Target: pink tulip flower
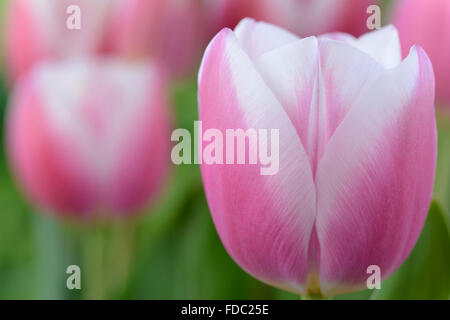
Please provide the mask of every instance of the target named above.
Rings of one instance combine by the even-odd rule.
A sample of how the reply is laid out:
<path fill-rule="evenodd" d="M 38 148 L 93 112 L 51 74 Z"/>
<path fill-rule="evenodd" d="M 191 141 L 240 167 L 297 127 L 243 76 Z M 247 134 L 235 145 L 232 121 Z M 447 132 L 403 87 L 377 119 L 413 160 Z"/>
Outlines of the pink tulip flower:
<path fill-rule="evenodd" d="M 263 282 L 298 293 L 329 296 L 364 288 L 368 279 L 367 268 L 372 265 L 379 266 L 383 280 L 400 266 L 413 247 L 422 229 L 431 199 L 436 158 L 436 130 L 434 110 L 434 76 L 431 64 L 425 52 L 416 45 L 402 62 L 397 30 L 391 26 L 367 34 L 358 39 L 346 36 L 343 41 L 312 37 L 301 39 L 275 26 L 245 18 L 234 30 L 224 29 L 211 42 L 205 52 L 199 74 L 199 115 L 204 131 L 214 127 L 224 133 L 228 129 L 279 129 L 279 171 L 273 175 L 261 175 L 260 166 L 251 164 L 228 165 L 202 164 L 201 168 L 207 199 L 217 231 L 227 251 L 242 268 Z"/>
<path fill-rule="evenodd" d="M 40 64 L 19 82 L 10 102 L 7 123 L 8 150 L 12 166 L 23 190 L 37 205 L 60 215 L 76 218 L 96 218 L 104 216 L 125 216 L 136 212 L 148 203 L 162 184 L 169 162 L 170 135 L 168 107 L 165 100 L 165 85 L 156 67 L 147 63 L 126 64 L 115 60 L 95 61 L 74 60 L 70 62 Z"/>
<path fill-rule="evenodd" d="M 5 16 L 4 48 L 6 64 L 12 82 L 25 73 L 37 62 L 43 60 L 49 60 L 90 55 L 101 52 L 104 48 L 105 27 L 110 0 L 10 0 L 7 5 Z M 80 29 L 69 29 L 67 22 L 71 22 L 72 11 L 67 9 L 74 4 L 80 8 Z"/>
<path fill-rule="evenodd" d="M 446 0 L 399 0 L 394 7 L 393 22 L 398 29 L 404 55 L 406 55 L 410 46 L 417 43 L 421 45 L 428 53 L 433 64 L 436 76 L 436 95 L 437 99 L 445 103 L 450 103 L 450 1 Z"/>
<path fill-rule="evenodd" d="M 379 0 L 280 0 L 248 0 L 244 1 L 238 0 L 213 0 L 210 6 L 214 8 L 213 13 L 213 24 L 216 32 L 224 27 L 234 28 L 241 19 L 249 17 L 259 20 L 276 24 L 285 28 L 301 36 L 308 36 L 331 32 L 346 32 L 357 36 L 367 31 L 366 22 L 368 18 L 367 9 L 371 4 L 379 4 Z"/>
<path fill-rule="evenodd" d="M 115 52 L 130 58 L 152 57 L 165 64 L 172 75 L 181 76 L 194 69 L 196 59 L 200 60 L 201 46 L 203 41 L 202 28 L 202 8 L 200 0 L 187 0 L 183 1 L 169 0 L 119 0 L 114 7 L 111 20 L 112 24 L 109 34 L 109 47 Z"/>

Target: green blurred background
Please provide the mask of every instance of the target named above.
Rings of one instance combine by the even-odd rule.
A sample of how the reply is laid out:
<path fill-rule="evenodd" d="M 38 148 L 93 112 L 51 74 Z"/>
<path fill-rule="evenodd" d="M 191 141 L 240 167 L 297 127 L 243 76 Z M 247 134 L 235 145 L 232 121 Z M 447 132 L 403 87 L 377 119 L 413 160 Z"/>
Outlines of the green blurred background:
<path fill-rule="evenodd" d="M 9 89 L 5 83 L 0 62 L 0 108 L 1 112 L 0 187 L 0 299 L 82 299 L 89 298 L 140 299 L 298 299 L 298 296 L 267 286 L 249 276 L 233 262 L 224 249 L 214 228 L 205 198 L 198 165 L 172 167 L 170 178 L 158 202 L 138 218 L 119 224 L 114 222 L 87 226 L 57 220 L 45 213 L 38 212 L 24 200 L 11 176 L 5 156 L 3 138 L 3 120 Z M 449 235 L 450 203 L 450 119 L 445 115 L 439 115 L 439 159 L 434 200 L 422 234 L 413 252 L 399 270 L 383 284 L 381 290 L 367 290 L 334 298 L 369 299 L 448 299 L 450 295 L 450 240 Z M 196 92 L 196 79 L 192 78 L 173 85 L 171 95 L 175 107 L 176 127 L 186 128 L 192 131 L 193 121 L 197 119 Z M 73 264 L 81 267 L 81 290 L 67 290 L 66 285 L 66 267 Z"/>

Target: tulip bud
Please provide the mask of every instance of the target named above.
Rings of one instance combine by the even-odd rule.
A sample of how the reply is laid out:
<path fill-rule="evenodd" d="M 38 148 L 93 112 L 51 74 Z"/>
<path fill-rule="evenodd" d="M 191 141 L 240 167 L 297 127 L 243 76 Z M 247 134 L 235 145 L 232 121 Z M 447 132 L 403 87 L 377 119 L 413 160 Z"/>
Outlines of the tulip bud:
<path fill-rule="evenodd" d="M 205 52 L 199 74 L 199 115 L 204 130 L 214 128 L 224 133 L 229 129 L 279 130 L 279 169 L 276 175 L 261 175 L 259 166 L 248 162 L 238 165 L 202 164 L 201 168 L 206 195 L 216 228 L 226 250 L 241 267 L 261 281 L 296 293 L 328 296 L 365 288 L 368 266 L 379 266 L 383 280 L 395 271 L 406 258 L 416 242 L 425 221 L 432 193 L 436 156 L 436 130 L 434 110 L 434 77 L 431 64 L 425 52 L 418 46 L 413 47 L 405 60 L 401 61 L 400 47 L 396 30 L 390 26 L 355 39 L 347 35 L 343 41 L 312 37 L 301 39 L 275 26 L 245 18 L 234 30 L 224 29 L 211 42 Z M 253 154 L 258 144 L 247 141 L 244 155 Z M 204 150 L 211 147 L 204 143 Z"/>
<path fill-rule="evenodd" d="M 394 7 L 393 22 L 398 29 L 404 55 L 406 55 L 410 46 L 414 44 L 419 44 L 427 51 L 433 64 L 436 76 L 436 93 L 437 99 L 450 104 L 450 1 L 446 0 L 436 0 L 432 1 L 426 0 L 399 0 Z"/>
<path fill-rule="evenodd" d="M 13 81 L 29 70 L 32 65 L 41 60 L 45 60 L 84 56 L 100 52 L 104 45 L 104 28 L 107 18 L 109 0 L 9 0 L 5 17 L 5 58 L 10 76 Z M 79 20 L 78 30 L 70 28 L 71 19 Z M 75 6 L 80 9 L 76 11 L 69 10 Z"/>
<path fill-rule="evenodd" d="M 15 173 L 24 192 L 39 206 L 62 215 L 78 218 L 95 218 L 101 215 L 126 216 L 143 208 L 160 188 L 168 168 L 170 141 L 168 111 L 164 94 L 165 86 L 156 67 L 149 64 L 125 64 L 116 60 L 96 61 L 77 61 L 49 64 L 40 64 L 19 82 L 10 102 L 7 126 L 9 155 Z"/>
<path fill-rule="evenodd" d="M 109 30 L 108 45 L 112 51 L 130 58 L 152 57 L 158 61 L 164 63 L 172 74 L 178 76 L 185 74 L 193 69 L 194 63 L 199 59 L 202 41 L 201 8 L 201 0 L 187 0 L 183 1 L 169 0 L 162 1 L 158 0 L 118 0 L 117 4 L 113 6 L 112 25 Z"/>

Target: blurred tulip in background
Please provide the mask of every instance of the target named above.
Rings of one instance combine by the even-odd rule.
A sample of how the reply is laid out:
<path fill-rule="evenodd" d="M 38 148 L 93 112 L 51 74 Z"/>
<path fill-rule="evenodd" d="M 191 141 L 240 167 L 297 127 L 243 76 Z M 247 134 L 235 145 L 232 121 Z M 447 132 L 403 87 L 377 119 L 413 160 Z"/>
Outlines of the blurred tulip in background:
<path fill-rule="evenodd" d="M 246 1 L 234 0 L 211 0 L 206 2 L 206 8 L 207 20 L 212 33 L 210 36 L 213 36 L 224 27 L 233 28 L 244 18 L 249 17 L 258 20 L 274 23 L 279 20 L 279 15 L 275 9 L 278 7 L 273 2 L 264 0 L 250 0 Z"/>
<path fill-rule="evenodd" d="M 140 58 L 151 57 L 165 64 L 169 71 L 176 76 L 182 76 L 194 70 L 200 57 L 204 36 L 202 1 L 198 0 L 187 0 L 183 1 L 171 0 L 162 1 L 158 0 L 119 0 L 114 4 L 108 41 L 110 49 L 115 53 L 130 58 Z"/>
<path fill-rule="evenodd" d="M 224 27 L 234 28 L 240 20 L 247 17 L 254 18 L 255 20 L 273 23 L 283 27 L 293 32 L 302 37 L 307 36 L 331 32 L 345 32 L 358 36 L 367 31 L 366 21 L 368 16 L 367 11 L 368 5 L 380 3 L 376 0 L 344 0 L 340 1 L 332 0 L 283 0 L 279 1 L 267 0 L 211 0 L 209 5 L 211 6 L 210 12 L 214 33 L 216 33 Z"/>
<path fill-rule="evenodd" d="M 301 39 L 278 27 L 246 18 L 234 30 L 224 29 L 212 40 L 205 53 L 199 75 L 199 116 L 204 128 L 280 129 L 279 174 L 263 177 L 256 165 L 202 165 L 201 169 L 208 202 L 216 228 L 227 251 L 240 266 L 260 280 L 296 293 L 328 296 L 365 288 L 369 265 L 379 265 L 383 279 L 392 274 L 404 261 L 415 244 L 422 229 L 430 203 L 433 185 L 436 156 L 436 130 L 434 110 L 434 77 L 431 64 L 424 50 L 417 46 L 412 47 L 407 58 L 402 62 L 397 30 L 392 26 L 347 42 L 313 37 Z"/>
<path fill-rule="evenodd" d="M 11 164 L 21 185 L 28 196 L 41 207 L 59 214 L 80 218 L 95 218 L 99 216 L 125 216 L 142 209 L 157 192 L 163 182 L 169 164 L 170 132 L 169 110 L 166 102 L 164 78 L 155 66 L 148 63 L 127 64 L 119 61 L 106 59 L 85 61 L 81 60 L 41 64 L 20 81 L 14 91 L 8 108 L 7 127 L 8 148 Z"/>
<path fill-rule="evenodd" d="M 6 3 L 4 47 L 6 66 L 11 80 L 16 79 L 25 73 L 36 63 L 42 60 L 50 60 L 87 56 L 100 53 L 104 50 L 106 26 L 108 18 L 108 11 L 111 1 L 106 0 L 13 0 Z M 66 9 L 71 5 L 77 5 L 81 10 L 81 28 L 77 30 L 72 30 L 66 27 L 66 22 L 69 15 Z"/>
<path fill-rule="evenodd" d="M 436 97 L 439 102 L 447 104 L 450 108 L 450 0 L 399 0 L 393 3 L 393 22 L 398 29 L 402 46 L 403 56 L 407 55 L 410 46 L 414 44 L 419 44 L 424 48 L 432 61 L 436 77 Z"/>
<path fill-rule="evenodd" d="M 367 32 L 367 26 L 366 24 L 368 16 L 367 9 L 371 4 L 379 4 L 378 0 L 343 0 L 339 1 L 331 0 L 290 0 L 284 1 L 276 2 L 280 13 L 279 25 L 284 27 L 302 37 L 331 32 L 345 32 L 357 36 Z M 272 0 L 271 4 L 276 4 Z"/>

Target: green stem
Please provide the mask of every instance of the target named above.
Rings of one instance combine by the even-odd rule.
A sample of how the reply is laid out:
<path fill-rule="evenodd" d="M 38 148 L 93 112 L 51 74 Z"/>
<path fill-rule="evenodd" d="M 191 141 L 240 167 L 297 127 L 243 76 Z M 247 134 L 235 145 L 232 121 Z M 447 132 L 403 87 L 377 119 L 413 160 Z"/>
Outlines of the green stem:
<path fill-rule="evenodd" d="M 129 276 L 130 269 L 134 255 L 135 247 L 136 243 L 135 238 L 137 223 L 134 221 L 127 221 L 113 226 L 110 242 L 109 250 L 107 253 L 107 261 L 108 267 L 107 280 L 108 291 L 111 296 L 115 297 L 125 289 Z"/>
<path fill-rule="evenodd" d="M 93 300 L 117 298 L 121 294 L 125 288 L 128 279 L 136 244 L 135 237 L 137 225 L 137 221 L 131 220 L 121 221 L 106 221 L 105 220 L 92 222 L 88 225 L 80 225 L 78 231 L 78 236 L 81 249 L 82 261 L 81 270 L 83 299 Z"/>
<path fill-rule="evenodd" d="M 84 265 L 84 270 L 81 271 L 86 275 L 81 277 L 85 279 L 84 284 L 85 299 L 103 299 L 106 297 L 105 278 L 105 273 L 104 275 L 105 268 L 104 264 L 105 260 L 105 238 L 101 226 L 93 225 L 88 227 L 81 234 L 81 241 Z"/>

